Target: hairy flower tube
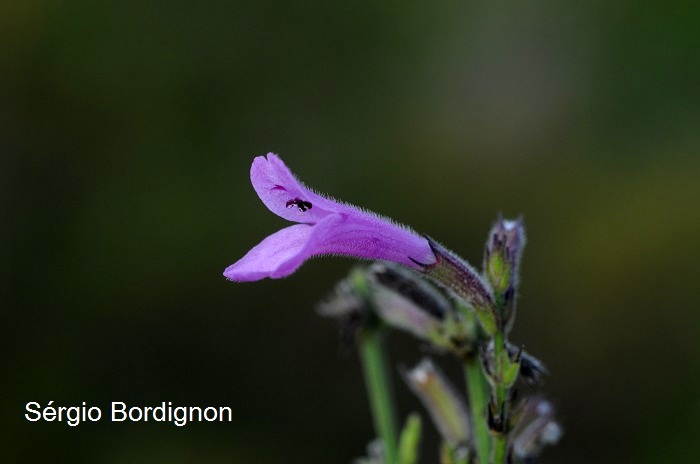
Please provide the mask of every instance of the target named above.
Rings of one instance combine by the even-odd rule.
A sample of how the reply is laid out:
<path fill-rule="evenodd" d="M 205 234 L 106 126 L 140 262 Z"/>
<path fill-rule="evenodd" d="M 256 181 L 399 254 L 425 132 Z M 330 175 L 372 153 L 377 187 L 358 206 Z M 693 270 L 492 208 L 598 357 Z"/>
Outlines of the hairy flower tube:
<path fill-rule="evenodd" d="M 323 255 L 340 255 L 375 260 L 393 261 L 416 269 L 436 262 L 436 258 L 427 239 L 406 227 L 397 224 L 374 213 L 328 198 L 305 187 L 291 172 L 277 155 L 270 153 L 266 157 L 260 156 L 254 159 L 250 174 L 252 184 L 261 201 L 275 214 L 296 224 L 277 231 L 252 248 L 246 255 L 224 271 L 224 276 L 230 280 L 240 282 L 260 280 L 264 278 L 281 278 L 290 275 L 308 258 Z"/>

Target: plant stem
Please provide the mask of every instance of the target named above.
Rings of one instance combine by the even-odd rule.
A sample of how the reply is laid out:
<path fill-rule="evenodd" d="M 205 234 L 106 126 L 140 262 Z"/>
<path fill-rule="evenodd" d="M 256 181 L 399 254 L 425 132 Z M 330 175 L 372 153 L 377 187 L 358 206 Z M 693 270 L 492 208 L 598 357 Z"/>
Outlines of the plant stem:
<path fill-rule="evenodd" d="M 507 389 L 503 381 L 503 376 L 505 367 L 503 362 L 506 362 L 508 354 L 505 350 L 505 338 L 503 332 L 499 331 L 494 335 L 494 346 L 495 372 L 496 385 L 494 387 L 494 393 L 496 404 L 497 417 L 501 417 L 504 421 L 508 421 Z M 494 438 L 493 447 L 492 464 L 505 464 L 507 448 L 507 437 L 505 432 L 498 432 Z"/>
<path fill-rule="evenodd" d="M 396 417 L 391 390 L 391 385 L 387 362 L 383 349 L 383 334 L 381 328 L 371 328 L 362 332 L 358 337 L 358 345 L 363 367 L 368 394 L 376 433 L 382 443 L 386 464 L 398 464 L 398 455 Z"/>
<path fill-rule="evenodd" d="M 478 458 L 479 464 L 487 464 L 490 450 L 490 438 L 488 429 L 487 418 L 488 397 L 489 393 L 484 374 L 477 356 L 472 356 L 466 360 L 464 366 L 470 409 L 474 431 L 476 453 Z"/>
<path fill-rule="evenodd" d="M 503 366 L 505 343 L 503 333 L 497 332 L 494 338 L 494 343 L 495 373 L 497 381 L 494 392 L 497 403 L 498 410 L 500 410 L 506 398 L 506 389 L 503 383 L 503 379 L 504 365 Z"/>
<path fill-rule="evenodd" d="M 507 443 L 505 435 L 501 434 L 495 438 L 494 443 L 493 463 L 498 464 L 505 463 L 507 446 Z"/>

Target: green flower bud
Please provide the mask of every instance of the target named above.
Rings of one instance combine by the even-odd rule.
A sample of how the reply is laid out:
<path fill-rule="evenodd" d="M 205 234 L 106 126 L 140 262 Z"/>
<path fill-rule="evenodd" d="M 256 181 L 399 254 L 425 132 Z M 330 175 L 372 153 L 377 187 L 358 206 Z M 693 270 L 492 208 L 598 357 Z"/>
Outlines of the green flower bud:
<path fill-rule="evenodd" d="M 525 234 L 522 219 L 512 220 L 506 220 L 499 218 L 493 226 L 489 234 L 484 253 L 484 275 L 491 287 L 498 306 L 503 312 L 501 318 L 507 331 L 511 329 L 515 316 L 515 300 L 518 282 L 520 260 L 525 243 Z"/>
<path fill-rule="evenodd" d="M 372 294 L 373 308 L 379 317 L 389 326 L 408 332 L 420 339 L 428 341 L 437 348 L 454 351 L 459 357 L 470 350 L 476 341 L 476 333 L 474 324 L 469 324 L 464 315 L 453 308 L 452 303 L 439 291 L 419 274 L 402 266 L 387 262 L 378 262 L 368 267 L 366 271 L 367 280 Z"/>
<path fill-rule="evenodd" d="M 450 302 L 432 286 L 423 280 L 414 272 L 390 263 L 378 262 L 370 266 L 366 271 L 367 279 L 371 289 L 373 307 L 381 319 L 390 326 L 410 333 L 418 338 L 431 341 L 437 346 L 445 348 L 449 346 L 442 333 L 442 326 L 447 313 L 451 310 Z"/>
<path fill-rule="evenodd" d="M 517 379 L 521 378 L 526 383 L 530 385 L 536 385 L 542 381 L 542 377 L 549 374 L 549 372 L 542 362 L 533 356 L 524 351 L 522 347 L 507 343 L 506 348 L 501 354 L 502 357 L 501 362 L 504 367 L 501 380 L 494 378 L 496 370 L 496 364 L 494 344 L 490 342 L 482 353 L 484 363 L 489 381 L 493 385 L 502 383 L 509 388 L 513 386 Z"/>

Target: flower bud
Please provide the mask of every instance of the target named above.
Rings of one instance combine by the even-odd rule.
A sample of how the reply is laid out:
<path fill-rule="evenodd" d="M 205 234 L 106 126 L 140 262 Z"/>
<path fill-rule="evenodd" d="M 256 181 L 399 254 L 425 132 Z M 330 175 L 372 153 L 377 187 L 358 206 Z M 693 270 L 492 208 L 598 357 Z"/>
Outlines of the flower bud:
<path fill-rule="evenodd" d="M 520 377 L 526 383 L 530 385 L 535 385 L 541 382 L 543 376 L 548 375 L 549 372 L 542 362 L 538 359 L 524 351 L 522 347 L 507 343 L 506 348 L 502 353 L 503 358 L 501 362 L 505 368 L 502 373 L 503 378 L 497 379 L 493 377 L 496 371 L 496 364 L 494 344 L 490 342 L 482 353 L 484 363 L 489 381 L 493 384 L 502 383 L 508 387 L 513 386 L 516 380 Z"/>
<path fill-rule="evenodd" d="M 484 274 L 494 293 L 497 305 L 503 308 L 502 318 L 505 328 L 509 331 L 514 321 L 515 309 L 515 299 L 517 288 L 520 259 L 525 243 L 525 234 L 522 219 L 512 220 L 506 220 L 499 218 L 493 226 L 486 244 L 484 256 Z"/>
<path fill-rule="evenodd" d="M 470 437 L 468 414 L 466 406 L 461 398 L 443 374 L 427 357 L 419 363 L 415 368 L 404 373 L 405 380 L 409 386 L 418 397 L 426 408 L 442 437 L 445 441 L 453 447 L 457 447 L 466 443 Z"/>
<path fill-rule="evenodd" d="M 512 387 L 520 374 L 520 367 L 522 364 L 522 348 L 514 350 L 510 344 L 504 346 L 508 349 L 501 349 L 497 360 L 497 355 L 493 339 L 481 353 L 483 365 L 486 374 L 486 378 L 492 386 L 502 385 L 506 388 Z M 500 364 L 501 368 L 497 368 Z"/>
<path fill-rule="evenodd" d="M 377 262 L 367 268 L 366 275 L 371 288 L 373 306 L 379 317 L 391 326 L 408 332 L 421 339 L 435 340 L 440 345 L 440 328 L 450 307 L 449 301 L 426 282 L 421 280 L 416 274 L 411 271 L 389 263 Z"/>
<path fill-rule="evenodd" d="M 554 411 L 551 403 L 538 396 L 527 400 L 514 412 L 513 419 L 515 423 L 512 433 L 512 447 L 515 457 L 522 459 L 531 459 L 540 454 L 544 446 L 556 444 L 563 433 L 561 426 L 554 419 Z"/>
<path fill-rule="evenodd" d="M 366 275 L 372 296 L 372 307 L 377 314 L 387 325 L 410 333 L 420 339 L 428 341 L 437 348 L 451 350 L 459 355 L 477 340 L 474 327 L 467 324 L 462 315 L 454 310 L 450 301 L 432 285 L 415 272 L 404 267 L 388 262 L 377 262 L 367 268 Z"/>

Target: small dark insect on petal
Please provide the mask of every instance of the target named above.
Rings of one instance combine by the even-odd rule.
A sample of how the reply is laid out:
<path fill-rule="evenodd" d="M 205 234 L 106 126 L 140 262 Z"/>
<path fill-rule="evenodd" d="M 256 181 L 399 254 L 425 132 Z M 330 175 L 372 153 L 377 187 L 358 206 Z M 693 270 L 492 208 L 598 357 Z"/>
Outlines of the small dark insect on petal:
<path fill-rule="evenodd" d="M 312 208 L 313 206 L 310 202 L 297 198 L 295 198 L 295 199 L 287 201 L 286 204 L 286 208 L 293 207 L 291 206 L 295 206 L 302 212 L 304 212 Z"/>

